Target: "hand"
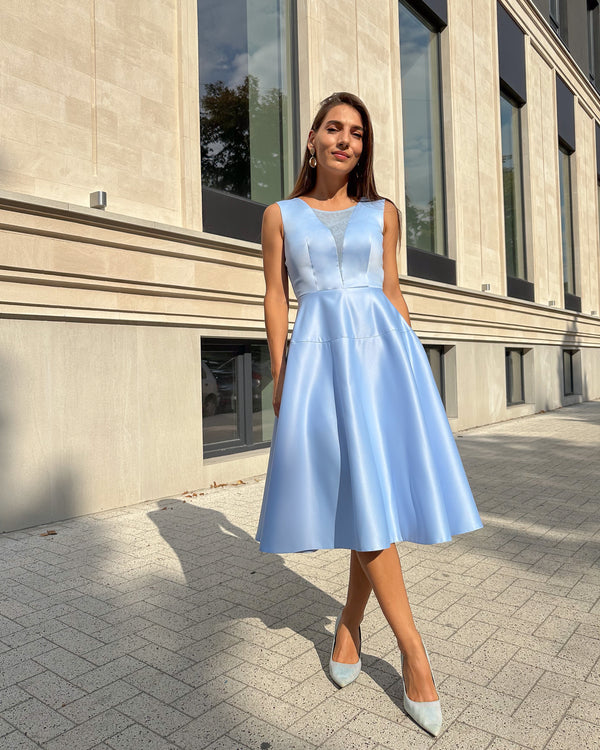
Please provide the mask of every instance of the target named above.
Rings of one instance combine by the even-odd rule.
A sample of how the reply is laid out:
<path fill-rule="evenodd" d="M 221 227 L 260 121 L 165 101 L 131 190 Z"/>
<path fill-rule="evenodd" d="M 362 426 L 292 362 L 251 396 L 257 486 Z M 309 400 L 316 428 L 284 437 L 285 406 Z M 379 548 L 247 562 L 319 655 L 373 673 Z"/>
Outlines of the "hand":
<path fill-rule="evenodd" d="M 281 398 L 283 387 L 283 382 L 284 378 L 282 373 L 280 373 L 279 376 L 274 376 L 273 395 L 272 402 L 275 416 L 279 417 L 279 412 L 280 408 Z"/>

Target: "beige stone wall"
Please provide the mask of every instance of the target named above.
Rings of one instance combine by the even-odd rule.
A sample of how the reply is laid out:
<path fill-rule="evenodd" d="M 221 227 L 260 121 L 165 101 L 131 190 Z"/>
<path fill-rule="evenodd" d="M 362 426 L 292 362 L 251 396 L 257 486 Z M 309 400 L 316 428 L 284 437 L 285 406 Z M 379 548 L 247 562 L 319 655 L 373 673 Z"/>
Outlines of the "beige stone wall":
<path fill-rule="evenodd" d="M 0 9 L 0 41 L 4 63 L 0 72 L 0 136 L 0 181 L 5 189 L 89 207 L 89 193 L 101 189 L 107 192 L 110 211 L 200 229 L 198 179 L 197 74 L 193 74 L 195 26 L 195 4 L 181 0 L 157 0 L 151 3 L 108 0 L 56 0 L 45 3 L 6 0 Z"/>
<path fill-rule="evenodd" d="M 263 450 L 204 460 L 202 454 L 200 343 L 203 336 L 264 339 L 262 268 L 260 246 L 202 233 L 195 0 L 47 2 L 5 0 L 0 6 L 0 43 L 6 52 L 0 72 L 0 386 L 5 397 L 0 408 L 0 528 L 16 528 L 240 478 L 265 471 L 268 452 Z M 509 0 L 506 5 L 525 30 L 528 100 L 523 112 L 526 227 L 529 262 L 535 282 L 535 304 L 506 297 L 495 1 L 449 0 L 449 27 L 442 32 L 443 106 L 449 252 L 457 260 L 458 287 L 407 277 L 405 236 L 398 251 L 401 281 L 416 332 L 423 342 L 454 346 L 457 390 L 452 429 L 462 429 L 600 396 L 600 319 L 589 312 L 600 309 L 600 262 L 595 163 L 595 122 L 600 120 L 600 100 L 527 0 Z M 401 75 L 398 42 L 398 9 L 396 1 L 299 0 L 300 116 L 303 139 L 320 100 L 333 91 L 348 88 L 362 97 L 371 111 L 376 137 L 375 164 L 378 189 L 404 210 Z M 563 304 L 558 181 L 555 80 L 557 70 L 576 94 L 576 148 L 574 174 L 576 248 L 583 312 L 580 316 L 560 308 Z M 503 352 L 507 345 L 528 349 L 528 403 L 506 407 Z M 562 394 L 562 353 L 565 345 L 581 349 L 582 393 L 566 399 Z M 108 212 L 88 209 L 88 194 L 100 188 L 108 192 Z M 481 283 L 491 283 L 491 293 L 481 291 Z M 344 33 L 332 33 L 343 20 Z"/>

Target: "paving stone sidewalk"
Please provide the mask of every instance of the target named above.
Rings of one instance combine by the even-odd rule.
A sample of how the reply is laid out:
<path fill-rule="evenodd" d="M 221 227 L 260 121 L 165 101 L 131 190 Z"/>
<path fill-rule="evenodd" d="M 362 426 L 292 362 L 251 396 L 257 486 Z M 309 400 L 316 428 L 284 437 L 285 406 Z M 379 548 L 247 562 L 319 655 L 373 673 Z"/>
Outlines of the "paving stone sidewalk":
<path fill-rule="evenodd" d="M 485 527 L 439 546 L 399 545 L 413 612 L 431 657 L 445 717 L 444 731 L 435 740 L 418 728 L 401 708 L 400 655 L 373 596 L 362 627 L 364 671 L 356 682 L 341 691 L 326 676 L 333 625 L 345 595 L 348 553 L 340 550 L 281 556 L 260 554 L 254 538 L 265 476 L 162 501 L 143 504 L 53 524 L 56 535 L 40 536 L 47 526 L 0 536 L 0 749 L 105 750 L 381 750 L 386 749 L 489 750 L 578 750 L 600 746 L 600 400 L 461 433 L 456 438 Z"/>

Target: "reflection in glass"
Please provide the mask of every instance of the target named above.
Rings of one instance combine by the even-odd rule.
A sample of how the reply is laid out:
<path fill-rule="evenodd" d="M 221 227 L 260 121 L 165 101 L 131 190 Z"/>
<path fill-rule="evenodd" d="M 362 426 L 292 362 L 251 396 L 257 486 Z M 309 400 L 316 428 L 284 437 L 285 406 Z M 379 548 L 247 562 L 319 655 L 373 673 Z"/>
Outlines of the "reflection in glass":
<path fill-rule="evenodd" d="M 571 180 L 571 156 L 559 145 L 559 170 L 560 192 L 562 248 L 563 274 L 564 292 L 576 295 L 575 267 L 573 233 L 573 222 Z"/>
<path fill-rule="evenodd" d="M 507 404 L 515 404 L 524 402 L 524 388 L 523 365 L 523 349 L 505 349 L 506 378 L 506 382 Z"/>
<path fill-rule="evenodd" d="M 272 405 L 273 393 L 273 379 L 271 374 L 268 344 L 251 344 L 252 389 L 253 437 L 252 442 L 257 443 L 271 440 L 274 422 L 274 413 Z"/>
<path fill-rule="evenodd" d="M 522 187 L 523 183 L 521 155 L 521 131 L 520 118 L 521 110 L 511 102 L 505 94 L 501 92 L 500 103 L 501 119 L 502 163 L 504 207 L 505 240 L 507 275 L 516 278 L 526 279 L 526 262 L 524 240 L 523 201 Z"/>
<path fill-rule="evenodd" d="M 204 186 L 224 191 L 265 204 L 281 199 L 288 190 L 292 177 L 293 163 L 291 128 L 290 0 L 198 0 L 200 112 L 202 181 Z"/>
<path fill-rule="evenodd" d="M 413 247 L 442 255 L 446 254 L 445 205 L 443 178 L 442 120 L 439 57 L 439 34 L 428 27 L 423 19 L 401 1 L 399 7 L 400 52 L 402 97 L 407 244 Z"/>
<path fill-rule="evenodd" d="M 427 355 L 438 390 L 443 403 L 445 404 L 444 387 L 443 358 L 443 346 L 433 346 L 427 345 L 424 348 Z"/>
<path fill-rule="evenodd" d="M 569 350 L 563 350 L 563 369 L 564 391 L 564 395 L 570 395 L 574 393 L 574 389 L 573 385 L 574 381 L 573 374 L 573 351 Z"/>
<path fill-rule="evenodd" d="M 238 382 L 235 352 L 221 348 L 212 349 L 208 346 L 203 346 L 202 353 L 203 445 L 228 441 L 238 440 L 240 436 L 238 414 Z"/>

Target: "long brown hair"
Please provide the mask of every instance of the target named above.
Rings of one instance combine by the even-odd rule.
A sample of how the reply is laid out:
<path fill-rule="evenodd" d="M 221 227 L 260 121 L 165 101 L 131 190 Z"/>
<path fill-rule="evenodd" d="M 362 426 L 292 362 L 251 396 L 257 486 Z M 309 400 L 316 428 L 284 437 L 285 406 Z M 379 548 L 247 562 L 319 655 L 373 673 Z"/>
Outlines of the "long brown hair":
<path fill-rule="evenodd" d="M 348 196 L 358 199 L 365 198 L 370 201 L 383 199 L 377 191 L 373 171 L 373 130 L 370 115 L 365 105 L 360 98 L 350 92 L 335 92 L 320 102 L 320 106 L 311 126 L 312 131 L 317 131 L 321 126 L 329 110 L 340 104 L 346 104 L 357 110 L 361 117 L 363 128 L 363 149 L 358 163 L 349 176 L 347 190 Z M 309 162 L 310 154 L 306 148 L 301 168 L 294 187 L 287 199 L 301 196 L 311 191 L 316 183 L 316 168 L 311 168 Z M 401 213 L 391 200 L 396 209 L 401 232 Z"/>

